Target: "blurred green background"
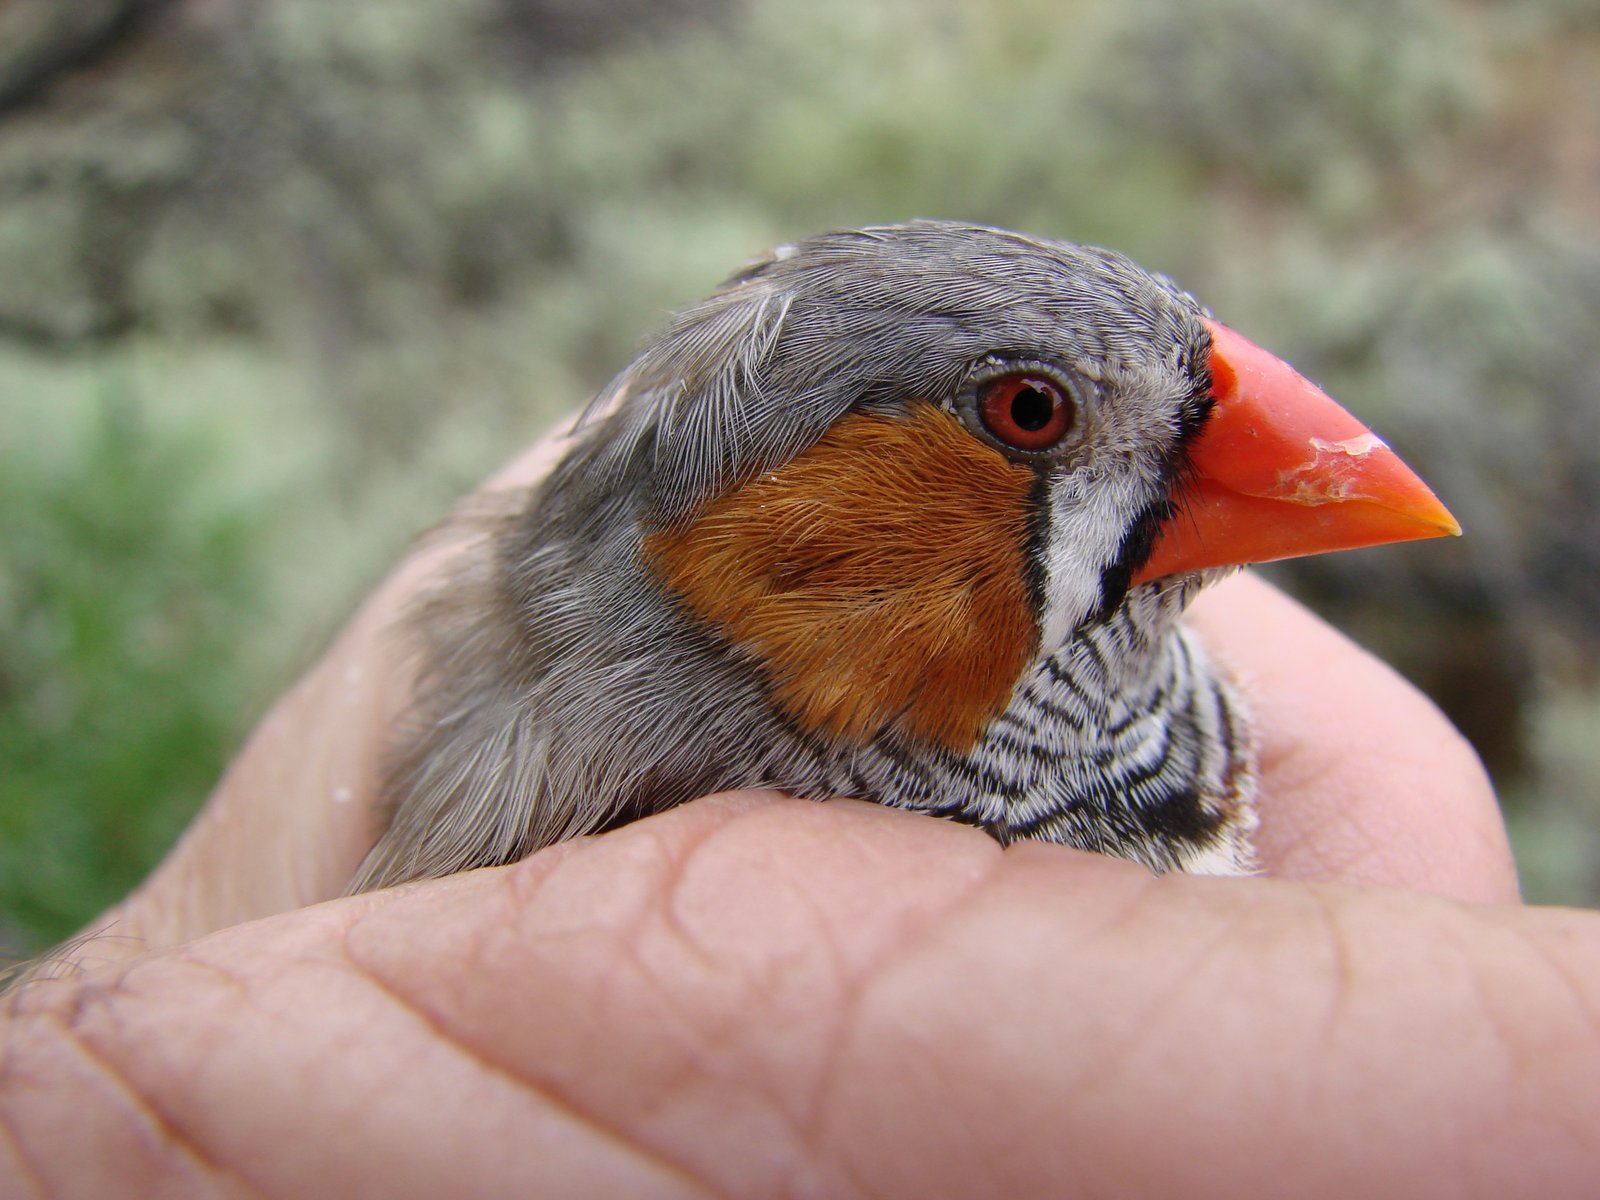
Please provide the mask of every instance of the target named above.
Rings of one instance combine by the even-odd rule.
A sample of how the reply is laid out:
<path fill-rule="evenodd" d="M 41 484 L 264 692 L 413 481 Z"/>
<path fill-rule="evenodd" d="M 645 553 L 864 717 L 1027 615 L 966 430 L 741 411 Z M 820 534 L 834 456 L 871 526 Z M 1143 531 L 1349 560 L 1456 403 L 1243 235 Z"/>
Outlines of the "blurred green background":
<path fill-rule="evenodd" d="M 616 371 L 663 318 L 764 247 L 819 228 L 922 216 L 961 217 L 1115 246 L 1179 279 L 1233 325 L 1289 358 L 1373 423 L 1433 482 L 1470 532 L 1464 540 L 1330 557 L 1276 575 L 1428 688 L 1478 744 L 1503 792 L 1530 896 L 1583 904 L 1600 899 L 1600 13 L 1593 0 L 1065 0 L 27 0 L 0 4 L 0 951 L 30 952 L 63 935 L 127 889 L 161 855 L 270 700 L 309 663 L 358 598 L 450 501 Z"/>

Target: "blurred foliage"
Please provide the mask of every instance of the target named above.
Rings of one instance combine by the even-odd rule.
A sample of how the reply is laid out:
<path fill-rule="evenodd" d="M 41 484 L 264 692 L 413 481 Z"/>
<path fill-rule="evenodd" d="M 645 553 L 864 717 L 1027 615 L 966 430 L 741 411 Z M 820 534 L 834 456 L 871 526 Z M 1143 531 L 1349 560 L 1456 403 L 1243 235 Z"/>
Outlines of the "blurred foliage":
<path fill-rule="evenodd" d="M 62 394 L 47 381 L 6 374 L 5 387 L 34 389 L 46 407 L 5 410 L 0 426 L 6 444 L 29 452 L 8 455 L 0 481 L 0 508 L 5 512 L 5 552 L 0 579 L 0 774 L 0 879 L 5 880 L 5 918 L 13 934 L 65 930 L 136 883 L 144 867 L 161 853 L 214 780 L 218 761 L 229 752 L 250 681 L 236 643 L 241 630 L 261 621 L 251 547 L 261 521 L 210 479 L 218 446 L 195 430 L 156 428 L 119 362 L 103 361 L 79 369 L 79 389 Z"/>
<path fill-rule="evenodd" d="M 27 949 L 68 932 L 151 864 L 255 716 L 416 531 L 507 453 L 617 370 L 654 326 L 763 247 L 821 227 L 930 215 L 962 217 L 1115 246 L 1170 274 L 1365 413 L 1436 483 L 1470 529 L 1463 541 L 1319 559 L 1279 574 L 1425 684 L 1477 742 L 1508 796 L 1531 891 L 1588 902 L 1600 895 L 1600 768 L 1586 734 L 1600 714 L 1600 474 L 1594 333 L 1600 322 L 1600 21 L 1591 0 L 1528 0 L 1511 7 L 1452 0 L 870 0 L 417 0 L 14 0 L 0 13 L 0 610 L 0 935 Z"/>

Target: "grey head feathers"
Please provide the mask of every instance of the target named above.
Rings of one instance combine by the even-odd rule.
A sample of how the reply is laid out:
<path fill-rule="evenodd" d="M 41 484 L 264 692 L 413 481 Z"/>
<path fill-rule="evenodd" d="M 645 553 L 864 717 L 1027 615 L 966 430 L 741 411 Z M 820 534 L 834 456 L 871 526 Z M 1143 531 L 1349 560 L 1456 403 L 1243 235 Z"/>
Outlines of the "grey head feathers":
<path fill-rule="evenodd" d="M 908 396 L 933 397 L 952 393 L 976 361 L 996 353 L 1024 359 L 1070 345 L 1077 369 L 1095 384 L 1152 376 L 1186 378 L 1207 339 L 1196 323 L 1205 311 L 1176 285 L 1113 252 L 951 222 L 919 221 L 904 225 L 824 234 L 789 247 L 741 272 L 706 300 L 686 310 L 597 397 L 590 410 L 599 426 L 591 448 L 560 468 L 561 486 L 606 491 L 622 486 L 643 487 L 656 521 L 669 522 L 742 477 L 791 460 L 851 409 L 902 404 Z"/>
<path fill-rule="evenodd" d="M 996 835 L 1061 839 L 1167 867 L 1248 865 L 1249 775 L 1215 731 L 1243 724 L 1230 693 L 1172 627 L 1192 587 L 1128 589 L 1128 578 L 1168 505 L 1185 442 L 1206 416 L 1204 310 L 1171 282 L 1107 251 L 951 222 L 922 221 L 811 237 L 752 265 L 675 319 L 593 402 L 552 474 L 490 528 L 480 551 L 424 600 L 410 626 L 420 654 L 414 704 L 394 736 L 383 785 L 388 824 L 351 886 L 359 890 L 515 860 L 557 840 L 603 829 L 719 789 L 767 785 L 818 798 L 847 794 L 972 821 Z M 642 559 L 646 539 L 809 451 L 847 414 L 901 415 L 920 402 L 951 410 L 977 364 L 998 359 L 1057 363 L 1084 401 L 1087 436 L 1060 460 L 1040 465 L 1032 495 L 1039 656 L 979 743 L 960 750 L 916 744 L 888 731 L 864 744 L 838 742 L 775 711 L 760 661 L 684 610 Z M 1086 768 L 1133 729 L 1141 737 L 1137 777 Z M 1111 670 L 1080 670 L 1089 631 L 1118 657 Z M 1185 824 L 1174 817 L 1181 805 L 1209 815 Z M 1117 697 L 1137 697 L 1144 716 L 1130 716 Z"/>

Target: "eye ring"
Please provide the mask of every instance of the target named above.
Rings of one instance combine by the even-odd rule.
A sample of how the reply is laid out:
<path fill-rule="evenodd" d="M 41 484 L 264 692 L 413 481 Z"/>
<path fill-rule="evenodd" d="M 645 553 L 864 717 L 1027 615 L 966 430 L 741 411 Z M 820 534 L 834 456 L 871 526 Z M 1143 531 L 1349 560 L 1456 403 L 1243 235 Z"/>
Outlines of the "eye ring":
<path fill-rule="evenodd" d="M 1038 362 L 990 361 L 977 371 L 963 390 L 961 410 L 969 426 L 1004 452 L 1021 457 L 1042 457 L 1054 453 L 1080 430 L 1084 417 L 1079 391 L 1056 370 Z"/>

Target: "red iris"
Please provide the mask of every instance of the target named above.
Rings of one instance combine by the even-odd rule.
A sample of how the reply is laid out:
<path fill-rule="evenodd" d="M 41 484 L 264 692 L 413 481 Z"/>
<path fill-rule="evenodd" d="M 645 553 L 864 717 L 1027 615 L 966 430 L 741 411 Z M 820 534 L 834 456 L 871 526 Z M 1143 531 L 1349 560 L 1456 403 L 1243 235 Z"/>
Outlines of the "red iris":
<path fill-rule="evenodd" d="M 995 439 L 1017 450 L 1032 452 L 1047 450 L 1059 443 L 1072 429 L 1076 413 L 1074 404 L 1061 386 L 1046 376 L 1037 373 L 1021 372 L 997 377 L 984 383 L 977 394 L 977 410 L 984 427 Z"/>

